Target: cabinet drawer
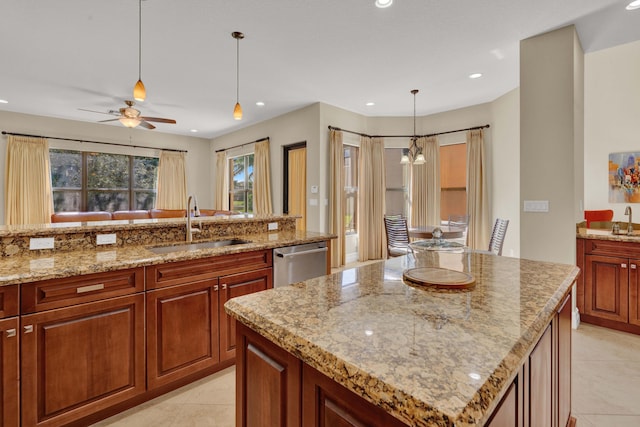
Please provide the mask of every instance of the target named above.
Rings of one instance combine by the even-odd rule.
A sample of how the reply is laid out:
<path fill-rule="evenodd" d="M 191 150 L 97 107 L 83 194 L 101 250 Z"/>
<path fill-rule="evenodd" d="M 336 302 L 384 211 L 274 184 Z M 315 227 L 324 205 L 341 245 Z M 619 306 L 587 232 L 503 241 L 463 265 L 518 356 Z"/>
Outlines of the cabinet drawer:
<path fill-rule="evenodd" d="M 18 315 L 19 309 L 19 285 L 12 285 L 8 286 L 4 286 L 0 287 L 0 318 L 3 318 Z"/>
<path fill-rule="evenodd" d="M 217 277 L 225 275 L 238 273 L 271 267 L 272 263 L 272 250 L 261 250 L 220 256 L 158 265 L 148 267 L 146 273 L 147 289 L 151 289 L 164 287 Z"/>
<path fill-rule="evenodd" d="M 25 284 L 21 288 L 21 308 L 22 314 L 36 312 L 104 299 L 131 294 L 144 291 L 144 267 L 78 276 L 60 279 L 55 279 Z"/>
<path fill-rule="evenodd" d="M 602 240 L 586 240 L 585 249 L 586 254 L 619 256 L 636 257 L 640 257 L 640 243 L 628 242 L 621 242 Z"/>

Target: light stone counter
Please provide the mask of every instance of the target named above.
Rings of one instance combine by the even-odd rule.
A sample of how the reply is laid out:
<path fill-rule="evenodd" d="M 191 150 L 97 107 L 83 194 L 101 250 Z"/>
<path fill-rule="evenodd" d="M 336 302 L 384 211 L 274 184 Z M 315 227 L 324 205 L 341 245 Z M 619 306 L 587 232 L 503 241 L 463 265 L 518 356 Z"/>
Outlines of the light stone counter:
<path fill-rule="evenodd" d="M 630 235 L 625 232 L 626 226 L 623 222 L 621 225 L 622 234 L 613 234 L 611 229 L 599 229 L 577 228 L 576 238 L 588 239 L 605 240 L 623 242 L 629 242 L 640 243 L 640 230 L 635 230 Z"/>
<path fill-rule="evenodd" d="M 233 299 L 226 303 L 226 311 L 247 326 L 347 388 L 411 426 L 460 426 L 484 425 L 570 289 L 579 272 L 576 266 L 547 263 L 475 253 L 423 252 L 414 260 L 411 256 L 397 258 L 292 285 Z M 439 266 L 469 272 L 476 277 L 476 287 L 469 292 L 417 289 L 402 282 L 403 270 L 416 266 Z"/>

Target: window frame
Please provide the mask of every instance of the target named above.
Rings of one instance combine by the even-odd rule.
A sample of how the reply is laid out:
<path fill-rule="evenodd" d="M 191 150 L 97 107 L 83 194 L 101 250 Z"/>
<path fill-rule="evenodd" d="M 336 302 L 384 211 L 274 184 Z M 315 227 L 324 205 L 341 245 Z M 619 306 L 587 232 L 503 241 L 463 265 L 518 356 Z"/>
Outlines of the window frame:
<path fill-rule="evenodd" d="M 250 214 L 254 214 L 253 203 L 254 199 L 253 194 L 254 185 L 253 176 L 253 171 L 255 167 L 255 153 L 251 152 L 231 157 L 228 158 L 229 180 L 229 192 L 228 196 L 229 200 L 229 207 L 232 211 L 237 212 Z M 234 187 L 234 181 L 233 162 L 239 158 L 244 158 L 244 175 L 245 188 L 237 191 Z M 235 209 L 234 201 L 234 195 L 244 193 L 244 210 Z M 253 162 L 251 163 L 253 166 L 251 174 L 248 175 L 249 156 L 253 158 Z M 249 204 L 249 196 L 250 192 L 252 197 L 251 206 L 251 210 L 248 210 Z M 251 186 L 250 190 L 248 183 L 251 182 Z"/>

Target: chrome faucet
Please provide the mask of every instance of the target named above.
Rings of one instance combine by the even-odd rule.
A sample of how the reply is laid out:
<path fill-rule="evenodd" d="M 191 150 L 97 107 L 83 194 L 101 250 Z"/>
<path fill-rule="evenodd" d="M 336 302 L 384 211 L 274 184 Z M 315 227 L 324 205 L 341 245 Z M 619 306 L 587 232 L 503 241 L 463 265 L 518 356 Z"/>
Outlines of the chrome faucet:
<path fill-rule="evenodd" d="M 624 214 L 629 216 L 627 230 L 627 234 L 631 234 L 633 233 L 632 216 L 632 210 L 630 206 L 626 206 Z"/>
<path fill-rule="evenodd" d="M 191 212 L 191 202 L 194 198 L 194 214 L 199 217 L 199 210 L 197 207 L 197 201 L 195 201 L 195 197 L 190 195 L 188 198 L 186 214 L 187 218 L 186 227 L 186 242 L 191 243 L 193 238 L 193 233 L 199 233 L 201 229 L 192 227 Z"/>

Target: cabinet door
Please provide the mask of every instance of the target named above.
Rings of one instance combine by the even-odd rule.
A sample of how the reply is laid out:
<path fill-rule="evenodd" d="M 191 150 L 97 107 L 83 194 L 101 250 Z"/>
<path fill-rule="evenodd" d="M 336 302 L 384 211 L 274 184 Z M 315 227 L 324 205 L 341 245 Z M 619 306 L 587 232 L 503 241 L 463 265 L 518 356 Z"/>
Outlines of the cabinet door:
<path fill-rule="evenodd" d="M 224 305 L 229 299 L 240 296 L 264 290 L 272 287 L 272 268 L 267 268 L 250 272 L 221 277 L 220 280 L 220 360 L 223 361 L 235 358 L 236 338 L 236 321 L 224 312 Z"/>
<path fill-rule="evenodd" d="M 9 318 L 0 321 L 0 362 L 2 363 L 0 374 L 0 394 L 2 398 L 2 402 L 0 408 L 0 426 L 4 427 L 15 426 L 19 425 L 20 416 L 19 395 L 19 350 L 18 317 Z"/>
<path fill-rule="evenodd" d="M 218 330 L 218 279 L 209 279 L 194 283 L 165 288 L 147 292 L 147 377 L 149 389 L 171 382 L 216 364 L 219 359 Z"/>
<path fill-rule="evenodd" d="M 630 267 L 629 274 L 629 323 L 635 325 L 640 326 L 640 275 L 638 271 L 640 268 L 640 260 L 636 259 L 631 259 L 629 266 Z"/>
<path fill-rule="evenodd" d="M 571 293 L 565 300 L 558 313 L 554 326 L 556 330 L 557 344 L 557 359 L 558 393 L 557 401 L 558 403 L 558 427 L 566 427 L 571 416 L 571 353 L 572 343 L 571 339 L 572 333 L 572 314 Z"/>
<path fill-rule="evenodd" d="M 554 397 L 553 388 L 554 383 L 553 378 L 552 331 L 552 327 L 549 326 L 530 355 L 529 360 L 529 427 L 547 427 L 554 426 L 553 419 L 554 410 L 553 407 L 553 401 Z"/>
<path fill-rule="evenodd" d="M 22 424 L 32 426 L 56 426 L 63 425 L 133 397 L 145 391 L 144 346 L 144 294 L 138 294 L 21 316 L 21 341 Z"/>
<path fill-rule="evenodd" d="M 515 383 L 512 383 L 492 417 L 487 427 L 514 427 L 518 426 L 519 421 L 518 417 L 519 413 L 518 408 L 517 387 Z"/>
<path fill-rule="evenodd" d="M 629 260 L 625 258 L 594 255 L 586 255 L 585 286 L 585 313 L 592 316 L 627 323 L 628 319 L 629 285 Z"/>

